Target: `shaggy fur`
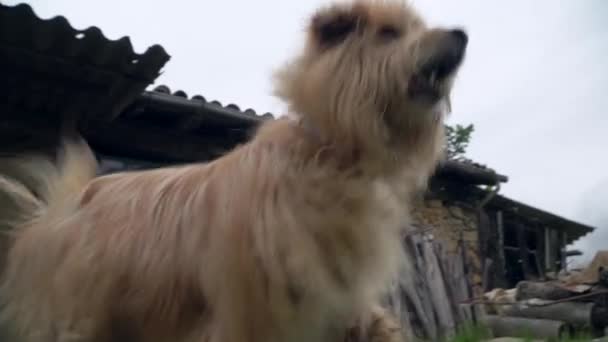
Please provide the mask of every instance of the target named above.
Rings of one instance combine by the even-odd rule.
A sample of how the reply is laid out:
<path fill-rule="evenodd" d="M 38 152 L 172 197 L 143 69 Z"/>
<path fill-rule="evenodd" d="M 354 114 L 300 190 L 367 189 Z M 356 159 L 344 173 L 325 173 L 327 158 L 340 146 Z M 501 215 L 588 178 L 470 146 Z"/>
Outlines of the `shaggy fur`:
<path fill-rule="evenodd" d="M 429 29 L 410 7 L 398 1 L 358 1 L 320 9 L 310 20 L 307 40 L 301 55 L 277 73 L 277 93 L 289 106 L 290 116 L 264 124 L 251 141 L 213 162 L 95 177 L 96 162 L 84 141 L 65 140 L 56 163 L 37 157 L 20 162 L 24 169 L 38 178 L 40 186 L 34 194 L 14 180 L 4 178 L 0 183 L 26 215 L 13 224 L 14 242 L 8 256 L 2 291 L 4 298 L 3 314 L 22 341 L 169 341 L 220 342 L 400 341 L 399 327 L 376 304 L 403 260 L 399 229 L 407 225 L 410 196 L 423 189 L 441 155 L 443 143 L 443 104 L 449 95 L 452 79 L 463 57 L 467 36 L 442 29 Z"/>

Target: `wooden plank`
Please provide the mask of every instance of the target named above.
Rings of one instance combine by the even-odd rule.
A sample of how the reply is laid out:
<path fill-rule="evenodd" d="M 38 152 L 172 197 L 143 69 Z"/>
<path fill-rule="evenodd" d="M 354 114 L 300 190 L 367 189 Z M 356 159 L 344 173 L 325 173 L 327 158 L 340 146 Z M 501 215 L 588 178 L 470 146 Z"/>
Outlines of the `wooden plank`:
<path fill-rule="evenodd" d="M 470 323 L 474 318 L 472 305 L 460 305 L 461 302 L 471 298 L 470 285 L 464 270 L 465 266 L 460 255 L 449 254 L 442 243 L 423 233 L 405 235 L 403 244 L 406 257 L 406 261 L 395 283 L 391 285 L 390 293 L 386 298 L 391 311 L 399 318 L 409 340 L 416 340 L 420 339 L 438 341 L 452 336 L 456 331 L 457 326 L 466 322 Z"/>
<path fill-rule="evenodd" d="M 551 238 L 550 234 L 551 234 L 550 230 L 547 226 L 543 228 L 544 233 L 544 237 L 545 259 L 545 273 L 552 271 L 551 267 L 553 263 L 553 260 L 551 256 L 552 252 Z"/>
<path fill-rule="evenodd" d="M 534 227 L 536 231 L 536 244 L 535 248 L 536 252 L 534 256 L 538 275 L 540 280 L 546 280 L 546 274 L 545 258 L 546 260 L 545 251 L 545 232 L 543 226 L 538 226 Z"/>
<path fill-rule="evenodd" d="M 526 233 L 525 226 L 519 223 L 518 222 L 515 226 L 517 237 L 519 252 L 519 257 L 521 261 L 521 265 L 523 272 L 525 280 L 529 280 L 533 277 L 529 266 L 529 254 L 527 244 Z"/>
<path fill-rule="evenodd" d="M 431 296 L 435 301 L 435 310 L 439 319 L 439 324 L 443 332 L 442 337 L 449 337 L 454 335 L 456 331 L 456 324 L 452 307 L 453 298 L 448 292 L 447 288 L 448 282 L 444 274 L 441 259 L 437 252 L 439 244 L 433 241 L 424 241 L 424 252 L 427 263 L 428 261 L 427 272 L 427 276 L 429 276 L 429 283 L 431 290 Z"/>
<path fill-rule="evenodd" d="M 472 308 L 470 305 L 458 304 L 470 298 L 468 287 L 469 289 L 469 284 L 464 273 L 464 268 L 462 259 L 459 254 L 453 255 L 449 255 L 444 251 L 442 258 L 447 265 L 446 270 L 447 268 L 446 277 L 448 280 L 448 290 L 451 294 L 451 299 L 456 310 L 457 323 L 473 322 Z"/>
<path fill-rule="evenodd" d="M 392 285 L 386 298 L 386 306 L 389 310 L 398 320 L 400 324 L 400 327 L 407 341 L 411 341 L 415 339 L 415 327 L 412 323 L 412 315 L 409 310 L 408 303 L 403 300 L 403 288 L 401 287 L 401 283 L 398 278 Z M 401 274 L 410 274 L 407 266 L 406 269 L 402 270 Z"/>
<path fill-rule="evenodd" d="M 437 326 L 429 302 L 424 299 L 428 297 L 428 291 L 422 275 L 421 268 L 423 261 L 416 245 L 417 241 L 416 236 L 409 235 L 404 238 L 403 245 L 404 251 L 406 258 L 404 266 L 400 271 L 399 276 L 393 288 L 393 292 L 389 299 L 392 310 L 398 314 L 403 326 L 411 329 L 410 333 L 418 337 L 423 337 L 436 336 L 437 332 Z"/>
<path fill-rule="evenodd" d="M 561 232 L 560 237 L 560 268 L 563 270 L 567 270 L 567 258 L 566 253 L 568 241 L 567 232 Z"/>
<path fill-rule="evenodd" d="M 500 209 L 496 213 L 496 220 L 498 240 L 498 250 L 496 263 L 498 264 L 496 268 L 497 272 L 496 278 L 500 281 L 497 282 L 499 287 L 504 287 L 507 282 L 505 278 L 505 272 L 506 266 L 504 244 L 504 220 L 503 213 Z"/>
<path fill-rule="evenodd" d="M 495 266 L 493 260 L 489 258 L 486 258 L 483 264 L 482 279 L 482 287 L 484 292 L 490 291 L 493 287 L 493 286 L 488 285 L 491 283 L 490 274 L 493 273 L 492 271 Z"/>
<path fill-rule="evenodd" d="M 448 296 L 450 300 L 447 304 L 449 306 L 451 313 L 454 318 L 455 324 L 457 324 L 461 321 L 460 318 L 459 309 L 456 304 L 454 300 L 457 296 L 458 286 L 455 282 L 449 261 L 449 259 L 446 255 L 445 249 L 443 245 L 437 241 L 434 241 L 432 244 L 433 249 L 439 264 L 440 270 L 443 276 L 443 280 L 445 289 Z"/>
<path fill-rule="evenodd" d="M 426 262 L 426 276 L 430 291 L 430 298 L 434 306 L 435 310 L 434 310 L 438 318 L 439 328 L 446 334 L 441 337 L 448 337 L 453 335 L 455 331 L 455 324 L 451 309 L 449 305 L 450 301 L 445 288 L 445 283 L 439 265 L 438 261 L 432 247 L 432 243 L 428 241 L 423 241 L 422 246 L 424 258 Z"/>
<path fill-rule="evenodd" d="M 439 324 L 435 318 L 432 301 L 428 300 L 430 297 L 430 291 L 426 276 L 425 277 L 426 262 L 422 253 L 422 244 L 423 240 L 420 235 L 412 235 L 410 238 L 412 243 L 411 244 L 415 257 L 417 271 L 415 279 L 416 280 L 412 298 L 416 298 L 419 309 L 418 313 L 423 320 L 424 326 L 427 336 L 435 341 L 439 337 Z"/>
<path fill-rule="evenodd" d="M 555 229 L 549 228 L 549 241 L 548 246 L 550 249 L 550 262 L 548 268 L 550 272 L 557 272 L 558 270 L 559 245 L 558 238 L 558 233 Z"/>

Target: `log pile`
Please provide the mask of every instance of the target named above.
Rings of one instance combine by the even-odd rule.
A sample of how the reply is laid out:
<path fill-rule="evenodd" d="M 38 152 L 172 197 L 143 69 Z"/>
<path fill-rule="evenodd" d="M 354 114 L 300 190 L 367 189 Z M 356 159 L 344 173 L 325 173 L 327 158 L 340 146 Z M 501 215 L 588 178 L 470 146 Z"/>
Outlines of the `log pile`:
<path fill-rule="evenodd" d="M 550 281 L 541 282 L 523 281 L 517 284 L 515 289 L 508 290 L 496 289 L 485 294 L 483 299 L 477 303 L 483 304 L 488 313 L 483 320 L 495 337 L 515 337 L 524 335 L 528 337 L 545 339 L 550 338 L 570 337 L 574 334 L 587 334 L 596 337 L 605 336 L 608 328 L 608 286 L 604 280 L 606 276 L 606 267 L 601 263 L 593 263 L 581 272 Z"/>

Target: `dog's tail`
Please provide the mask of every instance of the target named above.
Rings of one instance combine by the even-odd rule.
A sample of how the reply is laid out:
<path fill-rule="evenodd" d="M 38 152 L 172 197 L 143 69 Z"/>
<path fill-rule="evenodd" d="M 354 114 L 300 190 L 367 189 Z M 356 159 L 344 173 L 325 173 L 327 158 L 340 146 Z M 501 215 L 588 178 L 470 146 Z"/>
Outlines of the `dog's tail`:
<path fill-rule="evenodd" d="M 0 218 L 2 225 L 10 230 L 41 217 L 56 208 L 63 208 L 67 201 L 72 198 L 96 175 L 97 167 L 96 158 L 86 142 L 81 138 L 67 138 L 62 141 L 55 162 L 46 156 L 38 155 L 0 159 L 0 164 L 9 166 L 17 173 L 19 177 L 0 176 L 0 192 L 8 201 L 9 206 L 14 207 L 18 217 L 9 219 Z M 31 184 L 30 188 L 25 184 Z"/>
<path fill-rule="evenodd" d="M 46 293 L 54 268 L 61 260 L 61 244 L 55 244 L 43 238 L 49 233 L 54 235 L 61 233 L 44 229 L 53 226 L 52 222 L 65 216 L 65 212 L 73 209 L 86 185 L 96 175 L 97 163 L 96 158 L 84 140 L 79 138 L 65 138 L 61 143 L 56 158 L 39 155 L 0 158 L 0 166 L 11 176 L 0 176 L 0 247 L 0 327 L 0 340 L 4 337 L 9 340 L 29 340 L 29 337 L 42 332 L 44 337 L 36 340 L 52 340 L 49 324 L 52 320 L 54 312 L 48 302 L 50 298 Z"/>

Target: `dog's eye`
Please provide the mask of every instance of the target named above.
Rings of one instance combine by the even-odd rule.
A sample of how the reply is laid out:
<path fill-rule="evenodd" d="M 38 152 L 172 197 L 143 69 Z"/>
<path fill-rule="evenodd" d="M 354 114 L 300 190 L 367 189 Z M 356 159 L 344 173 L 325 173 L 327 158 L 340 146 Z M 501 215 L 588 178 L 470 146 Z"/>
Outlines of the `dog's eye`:
<path fill-rule="evenodd" d="M 378 31 L 379 38 L 380 37 L 384 39 L 394 39 L 399 38 L 401 34 L 400 30 L 393 26 L 385 25 L 387 26 L 382 26 Z"/>
<path fill-rule="evenodd" d="M 356 29 L 357 21 L 355 17 L 347 15 L 343 15 L 328 19 L 326 18 L 322 18 L 316 19 L 315 24 L 319 40 L 323 44 L 332 46 L 342 42 Z"/>

